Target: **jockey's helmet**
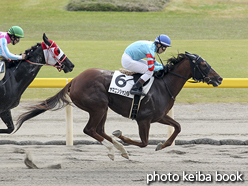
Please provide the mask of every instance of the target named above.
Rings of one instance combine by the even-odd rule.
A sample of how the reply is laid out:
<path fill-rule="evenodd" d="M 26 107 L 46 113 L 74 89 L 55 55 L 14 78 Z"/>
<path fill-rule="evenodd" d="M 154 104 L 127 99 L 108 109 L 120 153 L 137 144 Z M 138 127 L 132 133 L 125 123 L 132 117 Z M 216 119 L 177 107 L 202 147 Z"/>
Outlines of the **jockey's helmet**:
<path fill-rule="evenodd" d="M 22 28 L 18 26 L 13 26 L 8 30 L 8 34 L 13 35 L 17 37 L 22 38 L 24 37 L 24 33 Z"/>
<path fill-rule="evenodd" d="M 171 47 L 171 40 L 167 35 L 161 34 L 163 35 L 159 35 L 155 40 L 155 43 L 158 43 L 162 45 L 167 47 Z"/>

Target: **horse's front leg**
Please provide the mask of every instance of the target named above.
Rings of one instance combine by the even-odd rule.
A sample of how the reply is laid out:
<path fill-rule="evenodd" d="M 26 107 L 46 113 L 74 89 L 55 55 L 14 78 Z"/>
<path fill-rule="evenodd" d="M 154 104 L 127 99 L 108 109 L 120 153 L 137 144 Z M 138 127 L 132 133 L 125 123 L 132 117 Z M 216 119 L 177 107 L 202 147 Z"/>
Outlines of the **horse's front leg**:
<path fill-rule="evenodd" d="M 121 131 L 119 130 L 114 131 L 112 134 L 120 139 L 125 143 L 138 146 L 141 147 L 146 147 L 148 145 L 149 131 L 150 127 L 150 123 L 146 121 L 138 121 L 139 130 L 139 134 L 141 141 L 142 142 L 135 141 L 127 137 L 123 136 Z"/>
<path fill-rule="evenodd" d="M 174 127 L 174 129 L 175 129 L 173 133 L 169 138 L 168 140 L 163 143 L 159 143 L 157 146 L 156 151 L 159 150 L 160 150 L 166 147 L 171 146 L 171 145 L 177 136 L 180 132 L 181 131 L 181 127 L 180 124 L 170 117 L 171 116 L 165 115 L 162 119 L 158 121 L 160 123 L 169 125 Z"/>
<path fill-rule="evenodd" d="M 9 110 L 6 111 L 1 113 L 0 116 L 3 122 L 6 124 L 7 128 L 8 129 L 0 129 L 0 133 L 5 133 L 9 134 L 13 132 L 14 130 L 14 126 L 12 118 L 11 111 Z"/>

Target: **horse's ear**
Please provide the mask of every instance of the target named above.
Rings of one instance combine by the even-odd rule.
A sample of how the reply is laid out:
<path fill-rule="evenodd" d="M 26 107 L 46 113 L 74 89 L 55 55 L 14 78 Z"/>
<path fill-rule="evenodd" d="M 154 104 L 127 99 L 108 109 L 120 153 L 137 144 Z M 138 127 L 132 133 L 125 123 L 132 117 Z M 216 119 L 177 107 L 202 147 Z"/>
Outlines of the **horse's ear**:
<path fill-rule="evenodd" d="M 51 44 L 51 43 L 48 39 L 45 33 L 43 35 L 43 39 L 46 45 L 50 46 Z"/>
<path fill-rule="evenodd" d="M 185 55 L 189 56 L 192 55 L 192 54 L 186 51 L 185 50 Z"/>
<path fill-rule="evenodd" d="M 195 59 L 197 57 L 195 55 L 190 53 L 186 51 L 185 50 L 185 55 L 191 59 Z"/>

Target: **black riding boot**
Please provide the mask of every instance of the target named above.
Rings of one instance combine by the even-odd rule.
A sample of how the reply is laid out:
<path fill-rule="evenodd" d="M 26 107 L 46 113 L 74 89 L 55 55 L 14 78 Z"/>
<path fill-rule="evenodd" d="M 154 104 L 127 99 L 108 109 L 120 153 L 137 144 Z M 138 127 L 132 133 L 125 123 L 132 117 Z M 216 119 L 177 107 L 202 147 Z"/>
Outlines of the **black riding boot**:
<path fill-rule="evenodd" d="M 130 91 L 130 94 L 135 95 L 145 96 L 146 94 L 142 92 L 142 88 L 144 83 L 145 83 L 145 81 L 141 79 L 139 79 L 133 86 Z"/>

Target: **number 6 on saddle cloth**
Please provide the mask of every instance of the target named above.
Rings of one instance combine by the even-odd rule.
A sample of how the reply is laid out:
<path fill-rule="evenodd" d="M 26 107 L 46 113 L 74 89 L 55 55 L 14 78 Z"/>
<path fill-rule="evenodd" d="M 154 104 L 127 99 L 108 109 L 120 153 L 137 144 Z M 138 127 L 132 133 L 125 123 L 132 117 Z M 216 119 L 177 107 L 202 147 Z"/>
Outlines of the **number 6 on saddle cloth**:
<path fill-rule="evenodd" d="M 131 76 L 124 74 L 119 71 L 115 71 L 108 91 L 110 93 L 116 94 L 133 99 L 132 104 L 130 110 L 129 118 L 134 119 L 136 118 L 136 115 L 139 109 L 139 106 L 140 102 L 144 97 L 145 96 L 134 95 L 130 94 L 130 91 L 134 83 L 138 80 L 141 75 L 142 74 L 135 74 Z M 154 77 L 152 77 L 144 84 L 143 89 L 143 91 L 146 95 L 150 89 L 152 84 L 154 80 Z"/>

